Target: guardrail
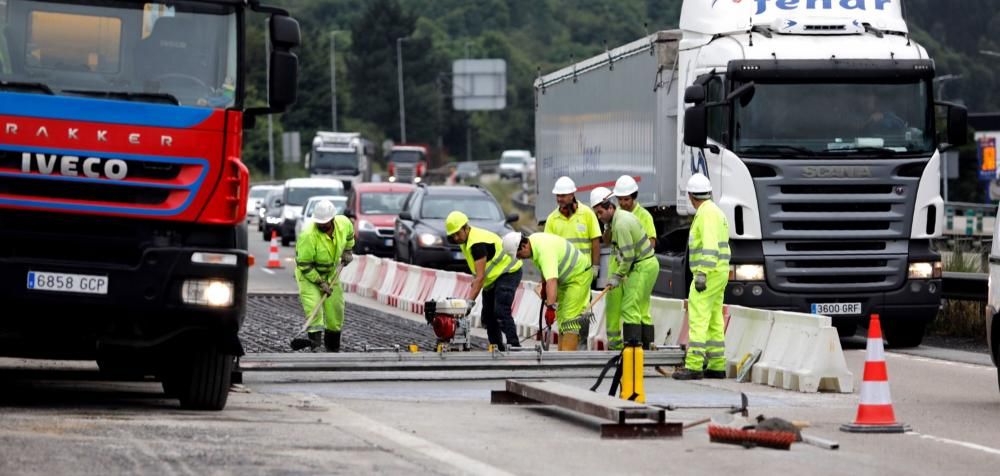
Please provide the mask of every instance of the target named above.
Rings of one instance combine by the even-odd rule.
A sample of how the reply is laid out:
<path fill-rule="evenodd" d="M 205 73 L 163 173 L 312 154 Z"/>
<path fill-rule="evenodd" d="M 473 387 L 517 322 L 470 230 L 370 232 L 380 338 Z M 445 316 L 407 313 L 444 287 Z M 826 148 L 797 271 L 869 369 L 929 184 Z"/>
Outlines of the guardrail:
<path fill-rule="evenodd" d="M 957 202 L 946 202 L 945 207 L 945 218 L 944 235 L 953 236 L 984 237 L 991 237 L 994 229 L 997 206 L 993 205 Z"/>
<path fill-rule="evenodd" d="M 944 299 L 983 302 L 987 301 L 988 289 L 988 275 L 984 273 L 945 272 L 943 278 L 943 291 L 942 295 Z"/>

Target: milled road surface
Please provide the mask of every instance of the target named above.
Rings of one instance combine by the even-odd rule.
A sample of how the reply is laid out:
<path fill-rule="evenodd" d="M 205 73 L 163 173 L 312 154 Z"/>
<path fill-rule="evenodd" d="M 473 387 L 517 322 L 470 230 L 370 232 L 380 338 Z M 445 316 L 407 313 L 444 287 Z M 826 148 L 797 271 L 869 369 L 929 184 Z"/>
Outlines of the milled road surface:
<path fill-rule="evenodd" d="M 757 476 L 781 474 L 858 475 L 932 474 L 995 475 L 1000 464 L 1000 397 L 996 371 L 986 355 L 925 347 L 886 355 L 896 416 L 915 430 L 905 435 L 860 435 L 838 432 L 839 425 L 853 421 L 859 395 L 805 394 L 728 381 L 677 382 L 650 374 L 646 380 L 649 402 L 695 405 L 729 405 L 737 403 L 740 390 L 749 395 L 751 413 L 811 422 L 810 433 L 840 442 L 841 450 L 829 451 L 796 443 L 790 451 L 751 449 L 709 443 L 704 425 L 687 431 L 681 439 L 613 441 L 598 438 L 596 421 L 551 408 L 491 406 L 489 391 L 502 389 L 511 373 L 470 372 L 464 380 L 441 380 L 449 375 L 431 372 L 420 374 L 244 373 L 247 393 L 231 393 L 226 411 L 207 413 L 180 411 L 175 400 L 164 398 L 157 382 L 102 382 L 93 363 L 44 363 L 67 371 L 42 373 L 23 371 L 39 363 L 0 358 L 0 474 L 403 474 L 575 474 L 701 474 Z M 267 274 L 259 268 L 251 272 L 253 290 L 294 291 L 289 275 Z M 845 354 L 859 387 L 865 352 L 863 339 L 844 340 Z M 591 385 L 595 371 L 535 375 L 582 387 Z M 671 420 L 690 421 L 716 412 L 702 409 L 669 413 Z"/>

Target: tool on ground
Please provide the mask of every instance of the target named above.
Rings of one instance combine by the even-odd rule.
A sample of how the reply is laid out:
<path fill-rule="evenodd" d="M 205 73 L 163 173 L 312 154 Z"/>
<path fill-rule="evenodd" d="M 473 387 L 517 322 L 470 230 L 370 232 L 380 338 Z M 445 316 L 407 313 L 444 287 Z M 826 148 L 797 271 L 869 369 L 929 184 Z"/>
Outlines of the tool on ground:
<path fill-rule="evenodd" d="M 301 337 L 307 330 L 310 324 L 316 317 L 330 294 L 323 293 L 323 295 L 311 313 L 306 319 L 301 329 L 295 335 L 290 342 L 290 347 L 296 351 L 312 346 L 312 342 L 310 339 Z M 336 282 L 344 266 L 343 263 L 339 263 L 335 269 L 334 275 L 327 283 L 332 283 Z"/>
<path fill-rule="evenodd" d="M 640 344 L 635 342 L 630 342 L 625 345 L 620 354 L 613 357 L 607 362 L 599 375 L 597 380 L 590 390 L 595 392 L 599 388 L 610 369 L 615 369 L 608 395 L 613 396 L 617 395 L 622 399 L 641 403 L 645 402 L 644 380 L 644 352 Z M 619 386 L 622 391 L 618 392 Z"/>
<path fill-rule="evenodd" d="M 774 449 L 789 450 L 792 444 L 795 440 L 795 434 L 787 432 L 774 432 L 766 431 L 746 430 L 716 425 L 709 425 L 708 430 L 711 442 L 738 445 L 748 449 L 760 446 Z"/>
<path fill-rule="evenodd" d="M 762 355 L 762 351 L 759 349 L 755 349 L 754 351 L 745 355 L 740 361 L 737 366 L 736 377 L 737 382 L 742 383 L 749 382 L 752 374 L 752 368 Z"/>
<path fill-rule="evenodd" d="M 757 424 L 743 427 L 744 430 L 753 429 L 759 431 L 784 432 L 795 435 L 795 441 L 802 442 L 824 449 L 834 450 L 839 449 L 839 443 L 835 441 L 822 438 L 804 433 L 802 433 L 802 429 L 810 426 L 808 422 L 800 421 L 790 421 L 779 418 L 765 418 L 763 414 L 756 417 Z"/>
<path fill-rule="evenodd" d="M 744 417 L 748 417 L 748 398 L 745 393 L 741 392 L 741 406 L 731 406 L 722 414 L 726 415 L 739 414 Z M 715 408 L 719 407 L 678 406 L 669 404 L 665 406 L 660 406 L 670 411 L 674 411 L 680 409 Z M 711 422 L 712 418 L 710 417 L 689 422 L 683 426 L 686 429 L 690 428 Z"/>
<path fill-rule="evenodd" d="M 460 298 L 445 298 L 443 299 L 426 301 L 424 304 L 425 320 L 431 325 L 438 340 L 438 348 L 442 350 L 459 350 L 466 351 L 471 349 L 471 325 L 468 315 L 472 301 Z"/>

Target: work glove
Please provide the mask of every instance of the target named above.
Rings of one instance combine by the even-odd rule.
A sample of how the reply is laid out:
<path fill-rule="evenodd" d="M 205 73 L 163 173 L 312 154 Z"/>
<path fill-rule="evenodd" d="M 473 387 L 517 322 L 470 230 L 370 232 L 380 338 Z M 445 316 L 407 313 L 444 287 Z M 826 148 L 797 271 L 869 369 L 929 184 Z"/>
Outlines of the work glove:
<path fill-rule="evenodd" d="M 328 282 L 324 280 L 319 283 L 319 286 L 322 291 L 325 295 L 331 295 L 332 293 L 332 288 L 329 282 Z"/>
<path fill-rule="evenodd" d="M 341 263 L 345 266 L 346 266 L 353 261 L 354 257 L 353 256 L 353 252 L 350 250 L 346 250 L 342 253 L 341 258 Z"/>
<path fill-rule="evenodd" d="M 695 289 L 699 292 L 704 292 L 707 287 L 707 277 L 705 273 L 699 272 L 695 278 Z"/>
<path fill-rule="evenodd" d="M 596 266 L 592 266 L 593 276 L 594 280 L 597 280 L 600 274 L 600 266 L 598 265 L 594 265 Z"/>
<path fill-rule="evenodd" d="M 546 325 L 551 327 L 556 321 L 556 311 L 557 305 L 553 304 L 551 305 L 546 305 L 546 308 L 544 316 Z"/>
<path fill-rule="evenodd" d="M 609 290 L 618 287 L 620 284 L 620 276 L 616 274 L 611 277 L 608 282 L 607 287 Z"/>

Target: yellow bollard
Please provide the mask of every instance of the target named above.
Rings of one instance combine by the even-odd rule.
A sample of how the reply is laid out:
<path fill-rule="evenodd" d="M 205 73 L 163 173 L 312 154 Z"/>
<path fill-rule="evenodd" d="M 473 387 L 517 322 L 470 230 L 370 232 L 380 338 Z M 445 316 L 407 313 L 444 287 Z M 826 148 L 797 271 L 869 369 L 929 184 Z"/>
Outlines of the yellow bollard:
<path fill-rule="evenodd" d="M 408 346 L 409 352 L 413 353 L 417 353 L 419 352 L 419 348 L 418 345 L 412 344 Z"/>
<path fill-rule="evenodd" d="M 640 345 L 627 344 L 623 351 L 622 358 L 622 372 L 620 398 L 641 403 L 645 403 L 645 396 L 643 376 L 644 358 L 643 350 Z"/>

